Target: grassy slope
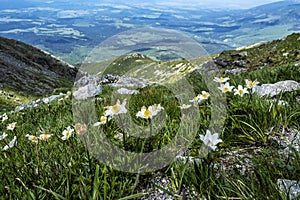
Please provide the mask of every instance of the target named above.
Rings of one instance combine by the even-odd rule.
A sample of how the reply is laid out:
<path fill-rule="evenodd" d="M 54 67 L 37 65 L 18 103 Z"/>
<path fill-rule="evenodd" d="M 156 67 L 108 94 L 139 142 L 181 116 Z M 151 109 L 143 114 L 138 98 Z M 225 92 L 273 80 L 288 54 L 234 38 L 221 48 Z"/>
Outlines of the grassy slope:
<path fill-rule="evenodd" d="M 138 175 L 120 172 L 105 166 L 88 154 L 80 137 L 74 134 L 68 141 L 61 140 L 63 130 L 68 126 L 74 126 L 71 97 L 34 108 L 30 108 L 17 113 L 7 112 L 9 119 L 0 125 L 0 133 L 7 132 L 9 136 L 0 142 L 1 148 L 11 140 L 15 134 L 18 138 L 18 144 L 10 150 L 0 152 L 0 173 L 1 183 L 0 190 L 1 198 L 11 198 L 15 199 L 27 197 L 29 199 L 89 199 L 93 198 L 104 199 L 116 199 L 138 193 L 136 187 L 138 183 L 146 183 L 153 174 L 149 173 Z M 300 95 L 300 90 L 290 93 L 283 94 L 276 99 L 290 102 L 287 106 L 281 107 L 255 95 L 250 102 L 248 94 L 243 98 L 229 94 L 227 96 L 228 107 L 224 129 L 221 135 L 223 142 L 217 152 L 202 160 L 197 164 L 188 166 L 184 164 L 173 163 L 160 171 L 174 182 L 172 187 L 167 189 L 173 195 L 181 193 L 183 184 L 197 191 L 199 199 L 202 195 L 212 199 L 219 199 L 232 197 L 246 199 L 285 199 L 275 183 L 278 178 L 285 178 L 299 180 L 300 165 L 299 152 L 294 152 L 287 156 L 277 153 L 281 147 L 263 133 L 270 132 L 271 136 L 279 133 L 282 127 L 292 127 L 299 130 L 300 105 L 295 98 Z M 134 96 L 128 103 L 130 112 L 134 115 L 142 105 L 149 105 L 162 102 L 169 117 L 160 135 L 144 142 L 147 151 L 161 147 L 161 141 L 166 145 L 176 132 L 178 125 L 176 120 L 180 119 L 180 112 L 176 98 L 163 89 L 155 88 L 149 88 Z M 231 76 L 230 83 L 236 86 L 240 84 L 244 85 L 244 78 L 256 79 L 264 83 L 271 83 L 287 79 L 294 79 L 299 81 L 300 73 L 299 68 L 294 65 L 298 58 L 282 60 L 279 56 L 272 66 L 267 67 L 237 76 Z M 233 162 L 233 171 L 224 173 L 217 166 L 221 165 L 221 159 L 232 149 L 241 149 L 255 156 L 249 159 L 254 163 L 253 172 L 246 175 L 241 175 Z M 200 106 L 199 118 L 202 118 L 199 134 L 203 133 L 209 122 L 204 120 L 209 118 L 210 101 L 208 101 Z M 111 94 L 111 88 L 106 88 L 96 104 L 99 111 L 98 118 L 102 113 L 105 106 L 110 104 Z M 38 135 L 42 133 L 54 134 L 48 141 L 40 141 L 37 145 L 30 142 L 25 136 L 27 134 Z M 120 130 L 116 127 L 113 121 L 106 128 L 106 133 L 116 145 L 122 146 L 122 142 L 114 138 Z M 190 76 L 189 81 L 194 84 L 195 93 L 200 93 L 205 87 L 201 81 L 202 77 L 195 73 Z M 191 154 L 196 157 L 200 152 L 201 142 L 197 136 L 191 146 Z M 129 136 L 127 148 L 133 151 L 138 151 L 140 144 L 133 138 Z M 6 125 L 13 122 L 17 122 L 17 128 L 13 131 L 6 130 Z M 251 55 L 247 57 L 255 62 L 251 66 L 259 66 Z M 255 153 L 253 149 L 263 149 Z M 278 55 L 283 52 L 278 48 Z M 289 48 L 294 49 L 293 44 Z M 266 44 L 265 50 L 269 48 Z"/>
<path fill-rule="evenodd" d="M 290 66 L 296 63 L 299 63 L 300 57 L 300 33 L 295 33 L 290 35 L 283 39 L 271 41 L 271 42 L 264 43 L 256 47 L 250 48 L 248 49 L 246 48 L 238 50 L 231 50 L 222 52 L 220 58 L 234 62 L 234 61 L 241 60 L 245 61 L 246 68 L 250 70 L 254 70 L 259 69 L 263 67 L 284 66 Z M 238 56 L 238 54 L 242 52 L 247 52 L 248 56 Z"/>

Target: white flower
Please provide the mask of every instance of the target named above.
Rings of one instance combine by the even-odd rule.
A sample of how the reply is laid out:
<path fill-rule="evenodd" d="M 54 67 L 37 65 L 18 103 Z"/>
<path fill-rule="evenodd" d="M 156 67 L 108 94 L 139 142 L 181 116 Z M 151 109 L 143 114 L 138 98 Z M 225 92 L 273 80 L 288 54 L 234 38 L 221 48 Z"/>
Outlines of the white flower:
<path fill-rule="evenodd" d="M 244 88 L 240 85 L 238 85 L 238 88 L 233 90 L 235 91 L 234 95 L 240 95 L 242 97 L 245 93 L 249 93 L 247 89 L 248 88 Z"/>
<path fill-rule="evenodd" d="M 154 111 L 154 116 L 158 114 L 158 113 L 164 109 L 160 104 L 154 104 L 152 107 L 153 113 Z"/>
<path fill-rule="evenodd" d="M 102 116 L 101 115 L 100 121 L 93 124 L 93 126 L 96 126 L 94 127 L 105 124 L 111 119 L 110 117 Z"/>
<path fill-rule="evenodd" d="M 148 118 L 152 119 L 155 116 L 162 110 L 165 109 L 159 104 L 155 104 L 151 106 L 150 105 L 147 109 L 144 105 L 141 109 L 136 115 L 136 117 L 144 118 L 145 119 L 150 119 Z"/>
<path fill-rule="evenodd" d="M 200 103 L 201 101 L 206 100 L 209 98 L 210 94 L 208 92 L 204 91 L 202 91 L 201 94 L 199 94 L 196 96 L 191 100 L 189 100 L 189 102 L 193 102 L 195 106 L 197 104 L 195 103 Z"/>
<path fill-rule="evenodd" d="M 182 110 L 187 109 L 191 107 L 191 105 L 187 104 L 189 105 L 184 104 L 180 106 L 177 106 Z"/>
<path fill-rule="evenodd" d="M 40 140 L 46 141 L 54 134 L 41 134 L 39 137 Z"/>
<path fill-rule="evenodd" d="M 220 83 L 224 83 L 228 81 L 229 80 L 231 79 L 227 77 L 223 77 L 217 78 L 219 77 L 214 77 L 213 81 Z"/>
<path fill-rule="evenodd" d="M 14 131 L 13 130 L 15 129 L 16 123 L 15 121 L 14 123 L 12 123 L 8 124 L 7 129 L 8 130 Z"/>
<path fill-rule="evenodd" d="M 2 116 L 2 122 L 3 122 L 9 119 L 8 118 L 8 117 L 6 113 L 5 112 Z"/>
<path fill-rule="evenodd" d="M 6 138 L 7 136 L 8 135 L 4 132 L 1 136 L 0 134 L 0 140 L 2 140 Z"/>
<path fill-rule="evenodd" d="M 194 104 L 199 102 L 200 100 L 200 94 L 199 94 L 196 96 L 191 100 L 188 101 L 190 102 L 194 103 Z"/>
<path fill-rule="evenodd" d="M 70 138 L 74 130 L 73 128 L 72 130 L 70 126 L 68 126 L 66 130 L 64 130 L 62 134 L 63 134 L 63 137 L 60 139 L 65 140 L 66 140 Z"/>
<path fill-rule="evenodd" d="M 257 86 L 259 83 L 257 80 L 252 81 L 247 79 L 245 79 L 246 85 L 247 88 L 251 89 Z"/>
<path fill-rule="evenodd" d="M 207 100 L 209 98 L 210 94 L 208 92 L 204 91 L 203 90 L 199 96 L 200 101 L 203 100 Z"/>
<path fill-rule="evenodd" d="M 18 137 L 14 136 L 13 140 L 10 141 L 8 145 L 4 146 L 3 150 L 5 151 L 8 150 L 8 149 L 13 147 L 16 143 L 17 138 Z"/>
<path fill-rule="evenodd" d="M 28 135 L 24 136 L 27 137 L 29 141 L 30 141 L 34 143 L 38 143 L 38 140 L 39 138 L 33 135 L 26 134 Z"/>
<path fill-rule="evenodd" d="M 120 114 L 124 113 L 127 113 L 127 109 L 125 107 L 126 103 L 126 99 L 121 103 L 123 104 L 120 104 L 120 100 L 118 99 L 116 104 L 115 105 L 106 107 L 106 110 L 104 114 L 105 116 L 109 116 L 114 117 L 112 116 Z"/>
<path fill-rule="evenodd" d="M 224 83 L 226 84 L 221 84 L 221 86 L 217 88 L 220 89 L 222 92 L 223 93 L 231 92 L 234 87 L 235 86 L 230 86 L 228 82 Z"/>
<path fill-rule="evenodd" d="M 212 135 L 210 131 L 208 129 L 205 136 L 201 135 L 200 134 L 200 138 L 206 146 L 210 148 L 211 148 L 214 152 L 217 147 L 216 145 L 221 142 L 222 142 L 222 140 L 218 138 L 218 133 L 216 133 Z"/>

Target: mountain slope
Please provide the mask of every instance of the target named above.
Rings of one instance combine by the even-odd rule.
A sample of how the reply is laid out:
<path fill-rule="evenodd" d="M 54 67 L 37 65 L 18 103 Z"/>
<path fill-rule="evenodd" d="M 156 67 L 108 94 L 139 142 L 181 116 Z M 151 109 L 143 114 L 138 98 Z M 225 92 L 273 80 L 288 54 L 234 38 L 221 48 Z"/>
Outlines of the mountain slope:
<path fill-rule="evenodd" d="M 71 87 L 74 79 L 78 70 L 70 65 L 46 53 L 39 49 L 25 43 L 10 39 L 0 37 L 0 88 L 5 88 L 14 91 L 36 96 L 43 95 L 52 92 L 56 88 L 67 87 Z"/>
<path fill-rule="evenodd" d="M 294 65 L 298 66 L 300 59 L 300 33 L 294 33 L 282 39 L 272 41 L 268 42 L 259 43 L 252 45 L 232 50 L 223 51 L 218 57 L 214 59 L 215 63 L 221 68 L 228 69 L 243 68 L 248 70 L 252 70 L 261 69 L 267 67 L 281 66 L 290 65 Z"/>

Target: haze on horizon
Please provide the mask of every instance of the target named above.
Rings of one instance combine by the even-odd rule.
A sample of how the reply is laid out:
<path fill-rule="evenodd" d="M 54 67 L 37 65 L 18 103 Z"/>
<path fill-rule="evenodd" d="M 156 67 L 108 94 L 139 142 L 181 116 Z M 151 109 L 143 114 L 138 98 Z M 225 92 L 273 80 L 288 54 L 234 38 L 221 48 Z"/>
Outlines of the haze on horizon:
<path fill-rule="evenodd" d="M 143 0 L 145 1 L 137 0 L 87 0 L 84 2 L 89 3 L 106 3 L 121 4 L 125 4 L 146 5 L 158 6 L 179 7 L 199 7 L 208 8 L 239 9 L 247 9 L 266 4 L 282 1 L 295 1 L 299 2 L 299 0 L 263 0 L 265 1 L 257 0 L 242 1 L 234 0 L 180 0 Z M 34 2 L 62 2 L 69 3 L 78 1 L 83 2 L 80 0 L 50 0 L 46 1 L 40 0 L 25 0 L 23 1 Z M 1 3 L 2 0 L 0 0 Z"/>
<path fill-rule="evenodd" d="M 195 7 L 214 8 L 218 8 L 239 9 L 247 9 L 258 6 L 275 2 L 283 1 L 285 0 L 263 0 L 265 1 L 257 0 L 242 1 L 234 0 L 182 0 L 148 0 L 144 1 L 136 0 L 101 0 L 103 1 L 95 0 L 89 0 L 89 1 L 108 3 L 116 3 L 114 4 L 120 3 L 131 4 L 133 3 L 137 5 L 140 4 L 144 4 L 163 6 L 185 7 Z M 290 1 L 294 1 L 292 0 L 287 0 Z M 298 0 L 293 0 L 296 1 L 300 1 Z"/>
<path fill-rule="evenodd" d="M 281 0 L 263 0 L 265 1 L 257 0 L 242 1 L 234 0 L 188 0 L 190 1 L 182 0 L 166 0 L 164 1 L 156 1 L 156 2 L 159 6 L 159 4 L 164 5 L 162 4 L 169 5 L 180 6 L 180 5 L 184 6 L 188 6 L 190 5 L 207 7 L 212 8 L 220 8 L 239 9 L 247 9 L 258 6 L 275 2 L 283 1 Z"/>

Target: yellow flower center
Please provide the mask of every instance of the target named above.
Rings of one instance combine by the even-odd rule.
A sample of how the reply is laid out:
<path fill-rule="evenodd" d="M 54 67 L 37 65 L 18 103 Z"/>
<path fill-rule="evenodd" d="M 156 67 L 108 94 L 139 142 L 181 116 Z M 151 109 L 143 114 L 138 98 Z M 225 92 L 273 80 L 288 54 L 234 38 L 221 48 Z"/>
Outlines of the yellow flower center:
<path fill-rule="evenodd" d="M 208 99 L 208 95 L 206 94 L 202 94 L 202 97 L 206 99 L 207 97 Z"/>
<path fill-rule="evenodd" d="M 239 94 L 243 94 L 243 90 L 241 88 L 239 91 L 238 89 Z"/>
<path fill-rule="evenodd" d="M 225 79 L 226 78 L 220 77 L 220 81 L 223 82 Z"/>
<path fill-rule="evenodd" d="M 69 137 L 71 134 L 69 131 L 66 133 L 66 137 Z"/>
<path fill-rule="evenodd" d="M 104 117 L 102 116 L 100 120 L 101 123 L 102 121 L 102 123 L 106 122 L 107 118 L 108 117 Z"/>
<path fill-rule="evenodd" d="M 225 91 L 223 92 L 228 92 L 229 90 L 228 86 L 227 88 L 226 86 L 223 90 Z"/>
<path fill-rule="evenodd" d="M 117 105 L 112 106 L 112 109 L 113 113 L 118 113 L 120 109 L 120 105 L 116 104 Z"/>
<path fill-rule="evenodd" d="M 200 98 L 197 96 L 192 99 L 195 101 L 196 101 Z"/>
<path fill-rule="evenodd" d="M 249 83 L 249 87 L 251 88 L 254 87 L 254 84 L 251 80 Z"/>
<path fill-rule="evenodd" d="M 144 116 L 148 118 L 149 117 L 152 115 L 151 111 L 148 109 L 144 112 Z"/>
<path fill-rule="evenodd" d="M 36 136 L 30 136 L 30 138 L 28 139 L 32 140 L 36 140 L 37 139 Z"/>

